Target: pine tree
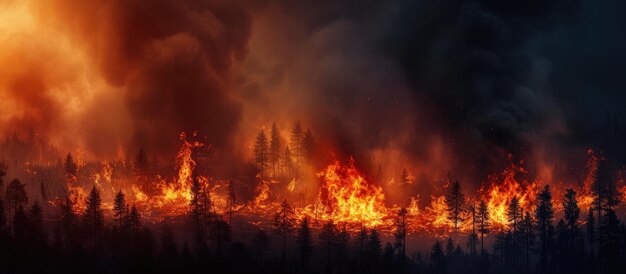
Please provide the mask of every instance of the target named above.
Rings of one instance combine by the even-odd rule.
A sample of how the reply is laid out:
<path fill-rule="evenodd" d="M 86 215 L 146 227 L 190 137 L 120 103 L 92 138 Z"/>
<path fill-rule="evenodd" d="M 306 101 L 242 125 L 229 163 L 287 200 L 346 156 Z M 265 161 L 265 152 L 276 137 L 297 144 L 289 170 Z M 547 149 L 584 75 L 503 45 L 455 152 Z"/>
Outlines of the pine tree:
<path fill-rule="evenodd" d="M 130 213 L 129 211 L 128 216 L 127 225 L 130 232 L 136 233 L 141 227 L 142 226 L 141 221 L 141 215 L 138 211 L 135 205 L 134 204 L 131 208 Z"/>
<path fill-rule="evenodd" d="M 286 247 L 287 237 L 292 231 L 294 227 L 295 221 L 295 214 L 292 208 L 286 200 L 281 203 L 280 211 L 275 214 L 274 219 L 274 230 L 281 235 L 283 239 L 282 252 L 281 257 L 284 262 L 286 252 Z"/>
<path fill-rule="evenodd" d="M 446 256 L 451 257 L 452 257 L 454 250 L 454 245 L 452 240 L 451 237 L 448 237 L 446 245 Z"/>
<path fill-rule="evenodd" d="M 301 222 L 296 237 L 299 248 L 301 262 L 304 269 L 306 271 L 308 267 L 308 261 L 312 253 L 312 249 L 311 230 L 309 224 L 309 218 L 305 217 Z"/>
<path fill-rule="evenodd" d="M 489 233 L 490 229 L 490 223 L 489 210 L 486 204 L 482 199 L 479 205 L 477 216 L 478 232 L 480 233 L 481 239 L 481 254 L 484 254 L 484 235 Z"/>
<path fill-rule="evenodd" d="M 526 273 L 530 273 L 530 252 L 533 247 L 535 242 L 534 223 L 530 213 L 526 211 L 525 217 L 521 221 L 519 226 L 519 230 L 521 234 L 522 244 L 523 249 L 525 253 L 525 265 Z"/>
<path fill-rule="evenodd" d="M 397 250 L 397 254 L 400 259 L 400 261 L 403 265 L 406 257 L 406 245 L 407 223 L 407 217 L 408 213 L 406 208 L 402 207 L 399 211 L 397 215 L 396 222 L 395 242 L 395 249 Z"/>
<path fill-rule="evenodd" d="M 280 160 L 280 151 L 282 144 L 279 132 L 275 122 L 272 125 L 270 140 L 270 160 L 272 167 L 273 171 L 273 175 L 276 176 L 278 175 L 279 164 Z"/>
<path fill-rule="evenodd" d="M 360 265 L 362 268 L 365 264 L 366 260 L 367 243 L 369 235 L 365 227 L 362 226 L 356 238 L 355 239 L 355 244 L 357 251 Z"/>
<path fill-rule="evenodd" d="M 576 198 L 576 193 L 573 189 L 567 188 L 563 200 L 564 217 L 568 228 L 569 249 L 572 250 L 574 249 L 574 243 L 578 233 L 578 221 L 580 213 L 580 209 L 578 206 Z"/>
<path fill-rule="evenodd" d="M 28 215 L 30 221 L 30 225 L 29 229 L 31 236 L 31 238 L 37 249 L 41 249 L 47 245 L 47 241 L 46 236 L 44 231 L 43 216 L 43 211 L 38 201 L 35 201 L 29 210 Z"/>
<path fill-rule="evenodd" d="M 103 221 L 104 221 L 102 206 L 102 201 L 100 195 L 100 191 L 94 185 L 86 201 L 86 208 L 83 217 L 83 221 L 85 225 L 90 231 L 93 237 L 97 237 L 101 231 L 104 225 Z"/>
<path fill-rule="evenodd" d="M 550 260 L 551 247 L 554 228 L 553 222 L 554 214 L 551 192 L 548 185 L 546 185 L 543 191 L 539 193 L 537 200 L 538 204 L 535 213 L 535 218 L 537 222 L 537 227 L 539 232 L 540 250 L 540 254 L 541 270 L 544 272 L 548 271 L 547 267 Z"/>
<path fill-rule="evenodd" d="M 431 250 L 431 254 L 430 255 L 434 268 L 434 273 L 444 273 L 444 255 L 442 246 L 440 242 L 436 241 Z"/>
<path fill-rule="evenodd" d="M 594 249 L 594 244 L 596 236 L 595 229 L 595 220 L 592 209 L 590 208 L 588 212 L 588 216 L 587 217 L 585 227 L 586 225 L 587 239 L 592 259 L 593 258 L 595 254 Z"/>
<path fill-rule="evenodd" d="M 219 216 L 214 216 L 209 223 L 210 227 L 210 232 L 209 234 L 212 245 L 214 249 L 214 253 L 218 258 L 222 255 L 223 250 L 232 239 L 231 230 L 229 225 Z"/>
<path fill-rule="evenodd" d="M 337 263 L 340 267 L 345 263 L 348 261 L 349 246 L 350 240 L 350 234 L 347 229 L 346 225 L 344 224 L 341 230 L 338 235 L 337 240 Z"/>
<path fill-rule="evenodd" d="M 519 223 L 523 216 L 522 215 L 520 206 L 517 197 L 513 197 L 510 202 L 509 205 L 507 213 L 507 217 L 512 229 L 513 233 L 516 234 Z"/>
<path fill-rule="evenodd" d="M 125 197 L 124 193 L 120 190 L 116 195 L 114 201 L 113 216 L 115 223 L 119 229 L 120 228 L 124 225 L 128 212 L 127 211 L 127 206 L 125 201 Z"/>
<path fill-rule="evenodd" d="M 290 147 L 291 147 L 294 160 L 294 167 L 297 178 L 299 175 L 299 171 L 304 155 L 304 150 L 303 146 L 304 134 L 300 122 L 297 122 L 293 128 L 290 140 Z"/>
<path fill-rule="evenodd" d="M 19 179 L 15 179 L 8 184 L 6 191 L 6 198 L 9 208 L 9 215 L 16 211 L 19 206 L 25 206 L 28 202 L 28 198 L 25 189 L 25 185 L 21 183 Z"/>
<path fill-rule="evenodd" d="M 269 160 L 268 141 L 264 130 L 261 130 L 256 138 L 254 149 L 254 159 L 258 169 L 260 170 L 262 175 L 265 175 L 265 172 L 268 166 Z"/>
<path fill-rule="evenodd" d="M 68 153 L 67 157 L 66 155 L 65 163 L 64 165 L 66 174 L 74 177 L 75 178 L 77 177 L 78 169 L 78 167 L 71 154 L 72 153 Z"/>
<path fill-rule="evenodd" d="M 366 252 L 368 260 L 373 266 L 374 264 L 374 270 L 380 258 L 382 251 L 382 246 L 379 234 L 377 230 L 376 229 L 372 229 L 371 231 L 368 239 Z"/>
<path fill-rule="evenodd" d="M 326 251 L 327 263 L 327 269 L 330 274 L 332 267 L 332 258 L 333 250 L 335 249 L 337 241 L 337 227 L 332 221 L 328 221 L 328 222 L 324 224 L 319 234 L 320 245 L 323 246 Z"/>
<path fill-rule="evenodd" d="M 149 162 L 148 157 L 143 147 L 141 147 L 136 156 L 134 162 L 134 167 L 137 172 L 138 175 L 142 176 L 146 175 L 149 166 Z"/>
<path fill-rule="evenodd" d="M 6 176 L 7 172 L 7 167 L 5 163 L 4 162 L 0 162 L 0 199 L 2 196 L 1 190 L 3 189 L 4 185 L 4 176 Z"/>
<path fill-rule="evenodd" d="M 292 155 L 289 147 L 287 146 L 284 151 L 282 158 L 283 167 L 285 171 L 284 173 L 288 176 L 290 177 L 293 176 L 293 172 L 294 166 L 292 158 Z"/>
<path fill-rule="evenodd" d="M 199 252 L 205 248 L 206 238 L 206 223 L 204 222 L 206 219 L 206 210 L 205 205 L 203 202 L 204 191 L 199 181 L 196 176 L 192 176 L 193 178 L 192 182 L 190 187 L 191 197 L 189 204 L 189 214 L 192 224 L 194 228 L 194 248 Z"/>
<path fill-rule="evenodd" d="M 467 243 L 469 251 L 470 254 L 475 255 L 476 253 L 476 247 L 478 243 L 478 236 L 476 232 L 477 218 L 477 210 L 473 202 L 468 206 L 468 210 L 470 214 L 472 221 L 472 230 L 469 236 L 468 237 L 468 243 Z"/>
<path fill-rule="evenodd" d="M 448 214 L 448 219 L 453 223 L 455 231 L 458 231 L 458 225 L 464 220 L 462 215 L 465 209 L 465 202 L 463 193 L 462 193 L 460 184 L 458 181 L 454 181 L 451 186 L 448 193 L 445 198 Z"/>
<path fill-rule="evenodd" d="M 76 229 L 76 216 L 74 212 L 74 205 L 72 201 L 69 197 L 65 196 L 64 201 L 60 206 L 61 212 L 60 219 L 61 225 L 61 229 L 64 240 L 64 245 L 67 250 L 73 248 Z"/>

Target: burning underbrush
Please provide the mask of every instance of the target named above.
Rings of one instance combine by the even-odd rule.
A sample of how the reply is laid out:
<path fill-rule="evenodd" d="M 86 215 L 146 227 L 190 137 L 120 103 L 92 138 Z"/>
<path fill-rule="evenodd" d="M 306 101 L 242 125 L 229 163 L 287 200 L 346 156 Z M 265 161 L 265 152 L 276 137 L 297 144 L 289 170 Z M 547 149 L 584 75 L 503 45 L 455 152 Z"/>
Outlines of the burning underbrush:
<path fill-rule="evenodd" d="M 364 227 L 375 228 L 384 233 L 394 233 L 397 216 L 402 208 L 406 209 L 407 233 L 423 233 L 440 238 L 453 232 L 466 233 L 476 232 L 477 208 L 482 201 L 485 205 L 492 231 L 505 231 L 511 229 L 509 210 L 512 201 L 516 200 L 522 215 L 535 210 L 537 197 L 544 185 L 550 183 L 530 179 L 523 163 L 515 164 L 509 154 L 509 164 L 500 172 L 488 175 L 475 196 L 463 197 L 458 215 L 452 218 L 447 195 L 451 184 L 450 179 L 445 180 L 430 196 L 428 201 L 422 201 L 419 195 L 411 197 L 403 204 L 393 204 L 386 197 L 386 190 L 377 182 L 373 182 L 359 170 L 354 160 L 343 162 L 336 160 L 311 177 L 276 179 L 259 173 L 254 176 L 255 185 L 251 191 L 252 197 L 242 198 L 239 192 L 242 188 L 240 180 L 211 178 L 200 174 L 193 151 L 207 147 L 203 143 L 188 140 L 184 133 L 180 135 L 181 146 L 176 158 L 175 174 L 169 176 L 137 174 L 129 176 L 115 176 L 112 163 L 104 163 L 90 175 L 90 182 L 103 193 L 103 207 L 109 210 L 113 208 L 113 197 L 119 192 L 125 193 L 128 200 L 140 210 L 144 219 L 153 223 L 176 220 L 185 220 L 190 210 L 190 204 L 197 196 L 199 191 L 206 195 L 206 210 L 229 221 L 235 218 L 259 227 L 268 228 L 272 227 L 274 214 L 280 210 L 283 201 L 287 201 L 293 208 L 294 219 L 299 220 L 308 217 L 313 227 L 321 227 L 324 223 L 332 222 L 355 233 Z M 592 200 L 592 182 L 597 175 L 599 158 L 590 150 L 584 178 L 580 186 L 560 184 L 552 185 L 553 197 L 562 197 L 565 187 L 573 187 L 578 193 L 579 205 L 583 211 L 589 210 Z M 89 190 L 78 183 L 75 176 L 67 175 L 64 195 L 52 200 L 52 205 L 59 206 L 70 203 L 75 212 L 79 213 L 85 210 L 85 199 Z M 626 188 L 622 178 L 618 183 L 618 188 L 624 197 Z M 559 214 L 560 198 L 554 198 L 555 208 Z M 297 190 L 313 189 L 308 196 Z"/>

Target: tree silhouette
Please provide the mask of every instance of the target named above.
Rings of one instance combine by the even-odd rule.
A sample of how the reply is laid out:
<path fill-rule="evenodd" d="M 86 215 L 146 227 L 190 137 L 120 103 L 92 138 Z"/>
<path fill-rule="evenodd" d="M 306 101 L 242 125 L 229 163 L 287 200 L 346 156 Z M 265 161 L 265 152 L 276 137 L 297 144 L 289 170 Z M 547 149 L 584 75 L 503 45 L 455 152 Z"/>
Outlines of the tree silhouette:
<path fill-rule="evenodd" d="M 404 264 L 405 259 L 406 255 L 406 245 L 407 223 L 407 219 L 408 211 L 403 207 L 398 212 L 395 225 L 396 225 L 395 238 L 396 242 L 395 243 L 395 248 L 402 264 Z"/>
<path fill-rule="evenodd" d="M 525 216 L 521 221 L 519 226 L 519 230 L 521 234 L 522 244 L 523 249 L 525 253 L 525 257 L 524 258 L 526 273 L 530 273 L 530 253 L 535 243 L 534 223 L 530 213 L 526 212 Z"/>
<path fill-rule="evenodd" d="M 590 251 L 592 262 L 595 254 L 594 249 L 594 244 L 596 236 L 595 227 L 595 220 L 592 209 L 591 207 L 588 212 L 588 213 L 585 226 L 586 227 L 586 231 L 588 244 Z"/>
<path fill-rule="evenodd" d="M 341 230 L 338 235 L 337 240 L 337 264 L 342 268 L 343 264 L 347 262 L 348 255 L 350 246 L 349 247 L 350 239 L 350 234 L 345 224 L 344 223 Z"/>
<path fill-rule="evenodd" d="M 9 213 L 10 217 L 16 211 L 19 206 L 25 206 L 28 202 L 28 198 L 25 190 L 25 186 L 18 179 L 14 179 L 8 184 L 6 191 L 6 198 L 9 208 Z"/>
<path fill-rule="evenodd" d="M 472 203 L 468 205 L 468 210 L 470 214 L 472 222 L 472 230 L 468 237 L 468 241 L 467 243 L 469 251 L 470 254 L 475 255 L 476 253 L 476 247 L 478 243 L 478 237 L 476 228 L 477 222 L 477 210 L 473 202 Z"/>
<path fill-rule="evenodd" d="M 483 200 L 481 200 L 479 206 L 477 216 L 478 232 L 480 233 L 481 239 L 481 254 L 484 254 L 484 235 L 489 233 L 490 231 L 490 223 L 489 210 L 486 204 Z"/>
<path fill-rule="evenodd" d="M 48 190 L 45 183 L 43 182 L 41 182 L 40 185 L 40 193 L 43 201 L 45 202 L 49 201 L 48 194 Z"/>
<path fill-rule="evenodd" d="M 382 249 L 382 245 L 379 233 L 376 229 L 372 229 L 369 235 L 367 245 L 366 251 L 366 255 L 367 261 L 370 267 L 371 271 L 375 273 L 380 272 L 379 267 L 379 262 L 381 257 Z"/>
<path fill-rule="evenodd" d="M 83 223 L 88 233 L 88 237 L 91 241 L 90 242 L 91 247 L 96 248 L 100 246 L 101 235 L 104 225 L 104 220 L 102 206 L 102 202 L 100 192 L 95 185 L 94 185 L 86 201 L 86 207 L 85 211 L 83 215 Z"/>
<path fill-rule="evenodd" d="M 448 219 L 453 223 L 455 231 L 458 231 L 458 225 L 464 220 L 462 215 L 465 209 L 465 202 L 464 195 L 461 190 L 461 187 L 459 181 L 454 181 L 450 187 L 449 191 L 445 197 L 447 207 L 448 215 Z"/>
<path fill-rule="evenodd" d="M 296 238 L 299 248 L 300 257 L 303 269 L 306 271 L 308 267 L 308 261 L 312 253 L 312 249 L 311 230 L 309 224 L 309 217 L 304 217 L 301 222 L 297 232 Z"/>
<path fill-rule="evenodd" d="M 452 257 L 454 250 L 454 245 L 451 237 L 448 237 L 446 244 L 446 256 L 451 257 Z"/>
<path fill-rule="evenodd" d="M 141 216 L 137 209 L 135 205 L 134 204 L 131 208 L 130 212 L 128 213 L 127 224 L 128 230 L 134 233 L 136 233 L 141 227 L 142 226 L 141 221 Z"/>
<path fill-rule="evenodd" d="M 227 222 L 225 222 L 221 216 L 215 216 L 210 223 L 209 221 L 210 229 L 210 237 L 212 245 L 214 249 L 214 252 L 218 258 L 222 255 L 224 249 L 227 245 L 232 239 L 231 229 Z"/>
<path fill-rule="evenodd" d="M 327 263 L 327 270 L 330 274 L 332 271 L 332 263 L 333 251 L 336 247 L 338 239 L 338 233 L 336 225 L 331 221 L 327 221 L 323 226 L 319 234 L 320 246 L 324 247 L 326 255 Z"/>
<path fill-rule="evenodd" d="M 194 247 L 197 251 L 205 248 L 206 234 L 205 228 L 206 230 L 205 215 L 206 211 L 203 197 L 204 195 L 204 191 L 197 177 L 193 177 L 195 178 L 192 180 L 190 188 L 191 198 L 189 202 L 189 214 L 191 222 L 194 228 Z"/>
<path fill-rule="evenodd" d="M 293 163 L 291 151 L 289 147 L 287 145 L 283 153 L 282 159 L 283 167 L 285 171 L 284 173 L 288 176 L 293 176 L 294 165 Z"/>
<path fill-rule="evenodd" d="M 544 272 L 550 271 L 547 269 L 550 258 L 552 240 L 554 228 L 553 223 L 553 217 L 554 213 L 551 193 L 548 185 L 547 184 L 537 197 L 537 207 L 535 211 L 535 218 L 537 223 L 540 245 L 540 257 L 541 271 Z"/>
<path fill-rule="evenodd" d="M 521 209 L 519 205 L 519 201 L 515 195 L 510 201 L 507 213 L 507 218 L 511 226 L 513 233 L 516 234 L 518 226 L 519 223 L 523 216 L 522 215 Z"/>
<path fill-rule="evenodd" d="M 64 245 L 67 251 L 73 251 L 74 246 L 75 242 L 74 242 L 77 223 L 76 222 L 76 216 L 73 209 L 74 205 L 71 199 L 67 196 L 64 196 L 63 202 L 60 206 L 61 213 L 60 215 L 61 229 L 64 240 Z"/>
<path fill-rule="evenodd" d="M 149 162 L 148 157 L 143 147 L 141 147 L 134 159 L 133 165 L 138 175 L 142 176 L 146 175 L 147 171 L 149 167 Z"/>
<path fill-rule="evenodd" d="M 71 153 L 68 153 L 65 160 L 64 166 L 66 174 L 74 177 L 75 179 L 77 176 L 78 170 L 78 166 L 74 160 L 73 155 L 72 157 Z"/>
<path fill-rule="evenodd" d="M 366 257 L 367 253 L 367 244 L 369 235 L 368 234 L 367 229 L 363 226 L 362 226 L 356 238 L 355 239 L 355 246 L 357 250 L 356 251 L 358 255 L 358 262 L 360 267 L 363 268 L 365 267 L 367 259 Z"/>
<path fill-rule="evenodd" d="M 269 155 L 273 171 L 273 175 L 276 176 L 278 175 L 279 164 L 280 160 L 280 152 L 282 144 L 281 137 L 275 122 L 272 125 L 270 140 Z"/>
<path fill-rule="evenodd" d="M 259 228 L 254 236 L 252 240 L 252 245 L 257 254 L 258 257 L 261 262 L 264 260 L 264 253 L 268 250 L 269 246 L 269 238 L 267 234 L 264 230 Z"/>
<path fill-rule="evenodd" d="M 576 193 L 572 188 L 567 188 L 563 200 L 563 207 L 565 220 L 568 228 L 567 233 L 568 233 L 567 237 L 569 240 L 568 246 L 569 250 L 573 250 L 575 241 L 578 234 L 578 221 L 580 214 L 580 209 L 577 202 L 576 197 Z"/>
<path fill-rule="evenodd" d="M 127 206 L 124 193 L 120 190 L 116 195 L 114 199 L 113 215 L 114 221 L 118 228 L 121 228 L 124 224 L 127 217 L 128 212 L 127 210 Z"/>
<path fill-rule="evenodd" d="M 262 175 L 264 175 L 269 163 L 269 159 L 268 143 L 266 135 L 263 129 L 258 134 L 256 138 L 254 149 L 254 159 L 258 169 L 260 170 Z"/>
<path fill-rule="evenodd" d="M 284 262 L 286 252 L 286 248 L 287 238 L 288 234 L 292 232 L 294 228 L 295 222 L 295 214 L 292 208 L 286 200 L 281 203 L 280 211 L 275 214 L 274 219 L 274 230 L 282 236 L 283 243 L 281 257 Z"/>
<path fill-rule="evenodd" d="M 7 172 L 7 168 L 6 163 L 2 162 L 0 162 L 0 199 L 2 196 L 1 190 L 3 189 L 4 185 L 4 176 L 6 176 Z"/>
<path fill-rule="evenodd" d="M 297 178 L 299 176 L 299 172 L 300 166 L 304 157 L 304 149 L 303 145 L 304 135 L 300 122 L 296 122 L 291 134 L 290 142 L 289 146 L 291 147 L 294 160 L 294 167 Z"/>
<path fill-rule="evenodd" d="M 432 272 L 439 274 L 444 273 L 444 260 L 445 258 L 442 246 L 440 242 L 438 241 L 437 240 L 431 249 L 430 257 L 433 264 L 434 271 Z"/>

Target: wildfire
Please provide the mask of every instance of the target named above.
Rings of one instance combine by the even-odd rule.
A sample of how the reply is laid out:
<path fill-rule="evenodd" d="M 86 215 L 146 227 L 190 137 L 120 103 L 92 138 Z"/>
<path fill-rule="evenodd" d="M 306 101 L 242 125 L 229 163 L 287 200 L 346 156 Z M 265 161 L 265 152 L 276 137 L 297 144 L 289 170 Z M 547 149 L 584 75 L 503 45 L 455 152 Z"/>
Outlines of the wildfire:
<path fill-rule="evenodd" d="M 383 224 L 385 218 L 388 212 L 384 204 L 385 198 L 382 188 L 368 183 L 355 167 L 353 159 L 347 165 L 343 165 L 338 161 L 330 165 L 324 170 L 316 174 L 322 181 L 318 197 L 319 208 L 310 206 L 305 207 L 303 214 L 316 217 L 325 221 L 331 220 L 337 223 L 358 223 L 366 226 L 373 227 Z"/>
<path fill-rule="evenodd" d="M 526 173 L 526 170 L 522 167 L 512 163 L 499 174 L 495 174 L 488 176 L 488 184 L 483 186 L 481 190 L 483 200 L 485 200 L 489 209 L 490 219 L 493 226 L 505 229 L 509 227 L 509 222 L 507 214 L 509 205 L 513 198 L 517 198 L 520 208 L 525 212 L 533 211 L 533 202 L 538 193 L 538 187 L 536 182 L 518 181 L 515 176 L 520 173 Z"/>

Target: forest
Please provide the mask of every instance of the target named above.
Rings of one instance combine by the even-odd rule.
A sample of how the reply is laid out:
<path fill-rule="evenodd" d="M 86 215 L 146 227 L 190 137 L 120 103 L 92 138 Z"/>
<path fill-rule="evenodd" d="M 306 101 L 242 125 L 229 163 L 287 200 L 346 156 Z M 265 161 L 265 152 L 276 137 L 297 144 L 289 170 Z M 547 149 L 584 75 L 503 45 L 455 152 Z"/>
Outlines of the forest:
<path fill-rule="evenodd" d="M 614 162 L 589 151 L 582 184 L 577 187 L 512 181 L 521 176 L 505 170 L 497 186 L 477 194 L 466 191 L 458 180 L 444 179 L 440 200 L 433 196 L 431 203 L 423 208 L 412 199 L 403 206 L 389 205 L 375 186 L 363 180 L 377 177 L 361 175 L 354 165 L 337 162 L 315 176 L 321 181 L 319 199 L 313 210 L 301 202 L 312 199 L 304 194 L 290 194 L 296 181 L 306 178 L 306 166 L 313 163 L 318 146 L 313 133 L 296 123 L 285 143 L 274 122 L 268 139 L 263 129 L 255 137 L 253 154 L 248 163 L 248 177 L 234 177 L 225 181 L 201 173 L 211 172 L 213 164 L 201 160 L 207 152 L 199 141 L 188 141 L 183 133 L 172 181 L 160 186 L 158 179 L 167 180 L 156 172 L 165 170 L 142 149 L 124 161 L 110 163 L 78 163 L 71 154 L 53 164 L 33 164 L 10 167 L 6 162 L 1 165 L 0 174 L 2 191 L 0 207 L 0 264 L 5 273 L 137 273 L 205 272 L 226 273 L 621 273 L 626 270 L 626 227 L 618 218 L 624 197 L 622 176 Z M 8 170 L 27 167 L 21 172 L 27 181 L 41 183 L 28 186 L 17 178 L 7 179 Z M 15 136 L 3 143 L 4 151 L 13 146 L 21 139 Z M 405 167 L 398 176 L 400 180 L 413 180 Z M 408 193 L 415 185 L 405 181 L 399 187 Z M 343 196 L 343 191 L 354 191 L 351 185 L 357 185 L 356 192 Z M 254 184 L 254 191 L 247 191 L 245 184 Z M 99 173 L 92 165 L 104 168 Z"/>

